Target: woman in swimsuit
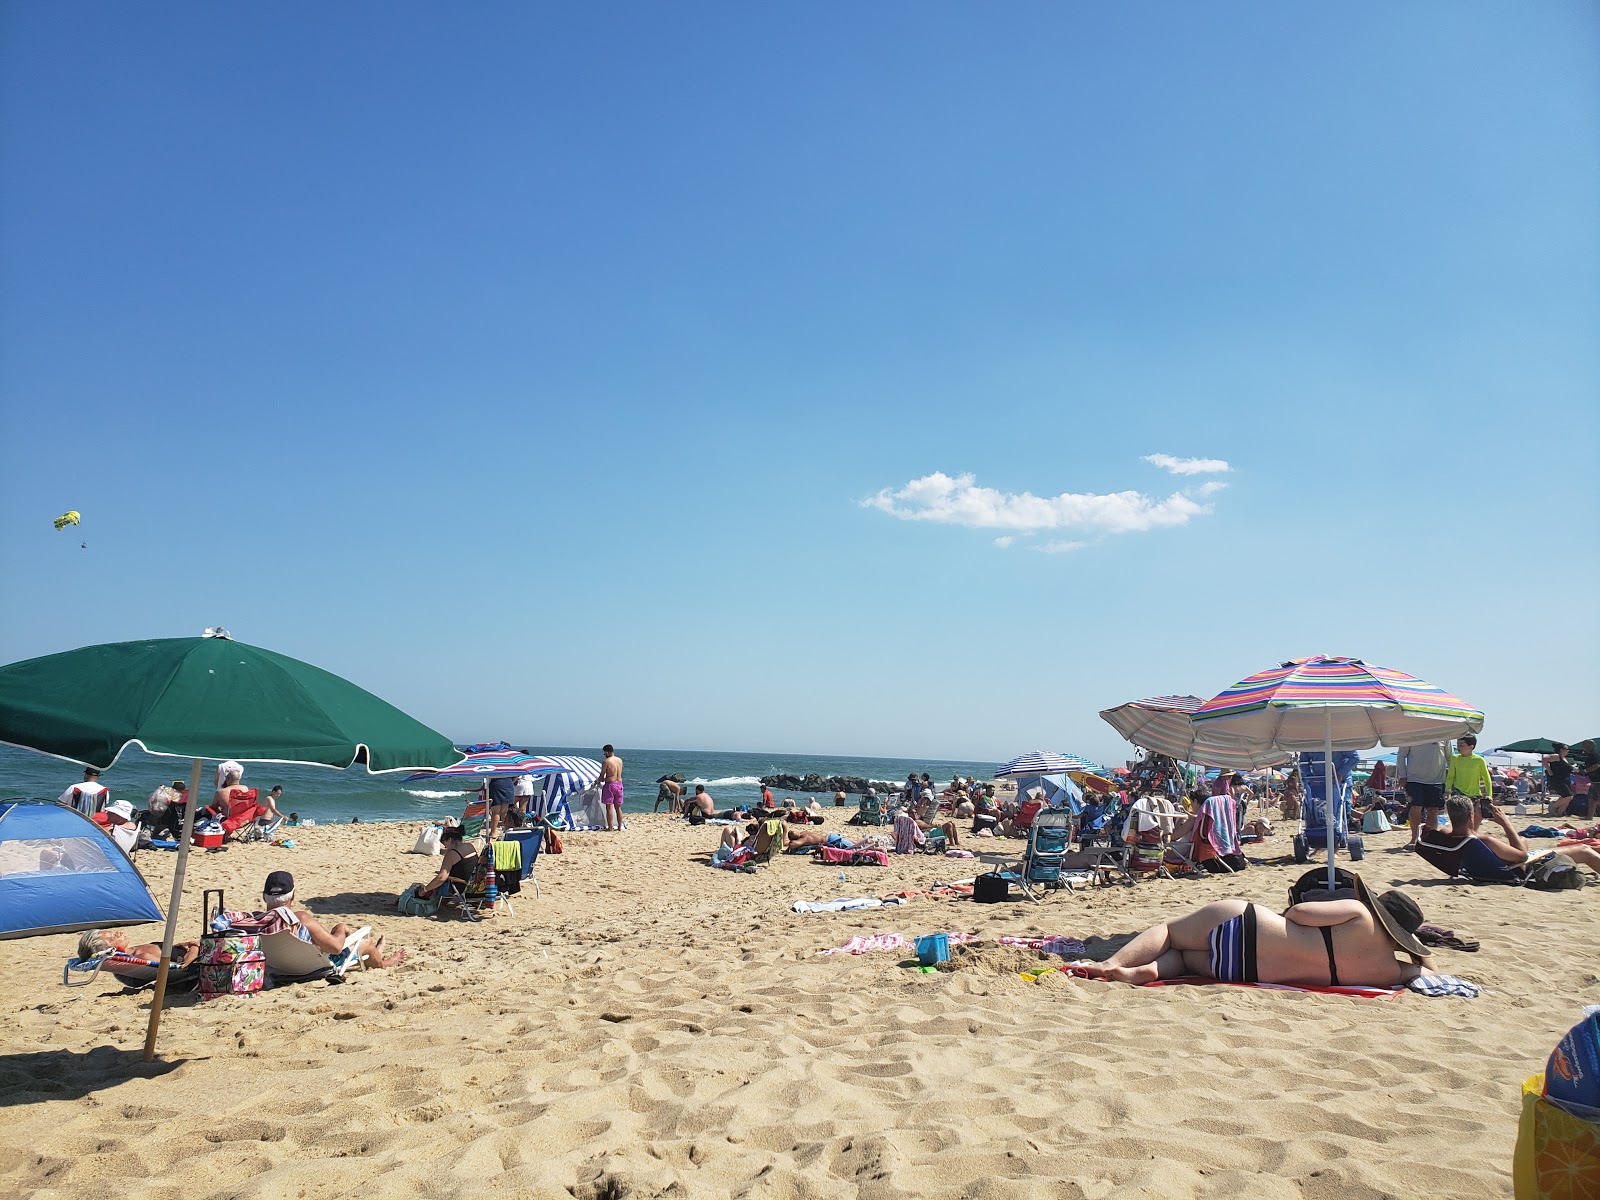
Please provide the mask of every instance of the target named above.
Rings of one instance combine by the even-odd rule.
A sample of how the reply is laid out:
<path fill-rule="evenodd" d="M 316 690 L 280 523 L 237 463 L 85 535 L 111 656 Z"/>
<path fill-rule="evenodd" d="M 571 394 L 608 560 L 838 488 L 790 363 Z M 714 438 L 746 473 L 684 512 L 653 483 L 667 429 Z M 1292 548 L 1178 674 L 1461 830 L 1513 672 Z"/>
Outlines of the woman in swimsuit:
<path fill-rule="evenodd" d="M 433 898 L 448 883 L 455 883 L 464 890 L 477 870 L 479 858 L 476 848 L 465 842 L 463 826 L 457 825 L 446 825 L 442 831 L 440 837 L 442 856 L 441 868 L 436 876 L 416 894 L 422 898 Z"/>
<path fill-rule="evenodd" d="M 1397 986 L 1430 971 L 1429 951 L 1413 936 L 1423 920 L 1419 907 L 1401 892 L 1389 891 L 1374 900 L 1357 878 L 1355 899 L 1311 900 L 1293 905 L 1280 916 L 1263 906 L 1236 899 L 1214 901 L 1187 915 L 1144 931 L 1103 963 L 1074 963 L 1074 971 L 1089 977 L 1136 984 L 1187 976 L 1200 976 L 1227 982 L 1281 983 L 1302 986 Z M 1404 952 L 1411 961 L 1400 962 L 1395 952 Z"/>

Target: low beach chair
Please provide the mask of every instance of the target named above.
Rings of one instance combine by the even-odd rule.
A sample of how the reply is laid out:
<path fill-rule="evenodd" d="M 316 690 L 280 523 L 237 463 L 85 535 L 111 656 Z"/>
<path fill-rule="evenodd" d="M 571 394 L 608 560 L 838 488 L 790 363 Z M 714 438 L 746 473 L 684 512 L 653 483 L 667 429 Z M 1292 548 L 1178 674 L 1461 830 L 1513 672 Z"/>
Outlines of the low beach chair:
<path fill-rule="evenodd" d="M 359 953 L 359 944 L 371 934 L 371 927 L 362 927 L 348 936 L 342 950 L 333 955 L 325 953 L 309 942 L 298 937 L 292 928 L 260 936 L 259 944 L 274 984 L 304 982 L 327 977 L 342 977 L 351 966 L 364 965 L 365 960 Z"/>
<path fill-rule="evenodd" d="M 773 858 L 784 851 L 787 841 L 784 822 L 776 818 L 769 818 L 763 822 L 757 832 L 750 857 L 747 861 L 756 864 L 770 863 Z"/>
<path fill-rule="evenodd" d="M 154 984 L 158 974 L 158 966 L 118 950 L 108 950 L 87 959 L 70 958 L 64 967 L 63 984 L 67 986 L 84 986 L 93 982 L 103 971 L 123 987 L 135 990 Z M 198 966 L 181 967 L 175 964 L 169 970 L 167 988 L 169 992 L 181 992 L 193 990 L 199 983 Z"/>
<path fill-rule="evenodd" d="M 1065 868 L 1065 859 L 1069 849 L 1072 832 L 1072 813 L 1065 809 L 1044 809 L 1035 815 L 1030 824 L 1027 844 L 1020 859 L 1013 858 L 999 863 L 990 855 L 978 856 L 1005 869 L 995 872 L 1008 882 L 1018 884 L 1029 899 L 1038 902 L 1045 891 L 1060 889 L 1073 890 L 1073 881 Z"/>
<path fill-rule="evenodd" d="M 860 802 L 854 823 L 860 825 L 881 826 L 886 822 L 882 802 L 877 795 L 869 793 L 863 796 Z"/>
<path fill-rule="evenodd" d="M 1507 863 L 1474 836 L 1458 837 L 1447 832 L 1423 830 L 1417 851 L 1418 856 L 1451 878 L 1465 879 L 1479 883 L 1502 883 L 1520 886 L 1526 882 L 1529 863 L 1517 864 Z"/>

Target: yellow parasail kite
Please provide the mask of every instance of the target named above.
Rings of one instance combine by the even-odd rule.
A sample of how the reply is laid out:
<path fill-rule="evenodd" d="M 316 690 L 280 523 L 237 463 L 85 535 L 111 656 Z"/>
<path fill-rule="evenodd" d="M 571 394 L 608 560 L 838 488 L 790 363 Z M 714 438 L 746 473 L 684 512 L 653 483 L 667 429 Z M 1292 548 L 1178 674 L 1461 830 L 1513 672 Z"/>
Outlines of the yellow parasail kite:
<path fill-rule="evenodd" d="M 81 519 L 79 511 L 69 511 L 54 519 L 53 525 L 58 532 L 63 529 L 68 525 L 78 525 Z"/>

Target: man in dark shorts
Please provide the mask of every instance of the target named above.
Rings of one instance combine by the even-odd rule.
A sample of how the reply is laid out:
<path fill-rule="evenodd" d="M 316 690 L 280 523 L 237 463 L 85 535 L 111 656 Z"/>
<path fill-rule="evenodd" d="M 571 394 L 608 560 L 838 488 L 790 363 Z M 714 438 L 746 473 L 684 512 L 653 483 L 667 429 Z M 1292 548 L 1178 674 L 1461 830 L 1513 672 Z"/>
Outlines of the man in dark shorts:
<path fill-rule="evenodd" d="M 508 814 L 516 800 L 516 780 L 514 776 L 492 777 L 488 782 L 488 822 L 487 837 L 493 839 L 499 830 L 506 827 Z"/>
<path fill-rule="evenodd" d="M 1445 804 L 1444 785 L 1449 766 L 1449 752 L 1447 742 L 1431 742 L 1401 748 L 1397 751 L 1396 776 L 1403 785 L 1408 801 L 1408 822 L 1411 840 L 1406 849 L 1415 851 L 1419 842 L 1422 828 L 1435 829 Z"/>
<path fill-rule="evenodd" d="M 1566 815 L 1573 795 L 1572 784 L 1572 762 L 1566 757 L 1569 747 L 1565 744 L 1552 742 L 1552 753 L 1544 756 L 1542 762 L 1545 769 L 1547 791 L 1549 796 L 1549 814 L 1554 815 Z"/>

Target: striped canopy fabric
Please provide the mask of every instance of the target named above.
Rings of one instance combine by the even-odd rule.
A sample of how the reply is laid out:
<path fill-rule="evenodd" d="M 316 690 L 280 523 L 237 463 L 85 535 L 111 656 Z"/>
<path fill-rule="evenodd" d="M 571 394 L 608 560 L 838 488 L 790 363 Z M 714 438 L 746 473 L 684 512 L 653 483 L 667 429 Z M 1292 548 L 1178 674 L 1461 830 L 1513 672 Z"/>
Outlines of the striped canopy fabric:
<path fill-rule="evenodd" d="M 1394 669 L 1368 664 L 1359 659 L 1321 656 L 1288 661 L 1247 677 L 1202 705 L 1191 715 L 1197 730 L 1217 730 L 1252 746 L 1290 750 L 1362 750 L 1376 745 L 1403 746 L 1446 739 L 1481 730 L 1485 714 L 1441 688 Z"/>
<path fill-rule="evenodd" d="M 563 769 L 550 758 L 510 750 L 481 752 L 468 755 L 460 762 L 450 767 L 416 773 L 407 777 L 406 782 L 443 779 L 469 779 L 480 780 L 499 777 L 513 777 Z"/>
<path fill-rule="evenodd" d="M 545 775 L 544 790 L 536 805 L 536 816 L 562 821 L 569 828 L 575 828 L 569 798 L 599 779 L 602 768 L 600 763 L 584 756 L 535 756 L 543 764 L 537 772 Z"/>
<path fill-rule="evenodd" d="M 1228 735 L 1225 730 L 1197 727 L 1191 718 L 1204 702 L 1199 696 L 1172 695 L 1147 698 L 1100 711 L 1100 717 L 1133 745 L 1183 761 L 1238 770 L 1245 770 L 1288 761 L 1291 756 L 1287 751 L 1257 748 Z"/>
<path fill-rule="evenodd" d="M 1080 756 L 1041 751 L 1037 751 L 1016 757 L 995 772 L 995 778 L 1017 775 L 1069 774 L 1076 772 L 1085 772 L 1101 775 L 1107 774 L 1105 768 Z"/>

